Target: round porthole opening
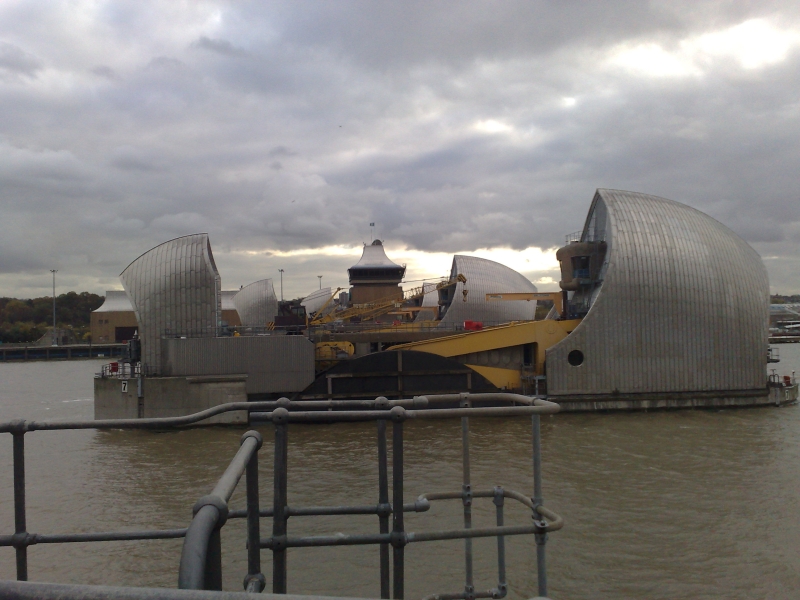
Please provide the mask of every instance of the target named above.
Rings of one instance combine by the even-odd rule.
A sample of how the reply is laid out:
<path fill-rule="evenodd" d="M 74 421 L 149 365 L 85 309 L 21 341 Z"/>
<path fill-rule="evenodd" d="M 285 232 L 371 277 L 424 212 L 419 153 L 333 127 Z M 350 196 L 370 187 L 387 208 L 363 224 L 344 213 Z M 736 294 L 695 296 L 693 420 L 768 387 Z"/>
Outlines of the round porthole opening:
<path fill-rule="evenodd" d="M 579 350 L 572 350 L 568 355 L 568 361 L 570 365 L 575 366 L 579 366 L 583 363 L 584 359 L 583 353 Z"/>

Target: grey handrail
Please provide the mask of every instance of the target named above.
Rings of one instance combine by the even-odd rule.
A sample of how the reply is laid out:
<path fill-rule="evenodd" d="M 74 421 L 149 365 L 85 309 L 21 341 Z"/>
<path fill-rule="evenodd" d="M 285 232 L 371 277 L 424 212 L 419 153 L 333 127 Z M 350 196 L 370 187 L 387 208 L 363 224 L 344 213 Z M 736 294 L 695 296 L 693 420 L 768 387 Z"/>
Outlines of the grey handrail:
<path fill-rule="evenodd" d="M 431 404 L 457 401 L 465 395 L 459 394 L 418 396 L 411 399 L 389 400 L 382 398 L 371 400 L 355 400 L 333 401 L 324 400 L 290 401 L 284 398 L 274 401 L 239 402 L 222 404 L 193 414 L 176 417 L 58 421 L 41 422 L 37 421 L 16 420 L 0 423 L 0 433 L 20 433 L 49 430 L 94 429 L 155 429 L 190 425 L 223 413 L 242 410 L 253 412 L 280 408 L 326 410 L 330 408 L 375 409 L 389 409 L 397 406 L 410 409 L 407 413 L 407 418 L 414 418 L 421 415 L 413 414 L 414 409 L 422 409 Z M 495 393 L 468 394 L 471 401 L 505 401 L 523 404 L 523 407 L 495 407 L 470 410 L 492 411 L 501 408 L 539 408 L 528 413 L 524 411 L 500 414 L 484 413 L 470 413 L 476 416 L 508 416 L 520 414 L 552 414 L 558 411 L 558 404 L 539 398 L 533 398 L 517 394 Z M 334 413 L 340 415 L 346 414 L 351 420 L 357 414 L 366 414 L 366 410 L 348 411 L 339 410 Z M 445 413 L 440 411 L 460 409 L 437 409 L 440 418 L 456 417 L 456 413 Z M 374 415 L 358 420 L 374 420 L 381 417 Z M 256 412 L 254 416 L 263 418 L 261 412 Z"/>
<path fill-rule="evenodd" d="M 195 505 L 193 510 L 194 516 L 186 532 L 180 562 L 178 588 L 183 589 L 221 589 L 221 554 L 219 531 L 228 518 L 228 502 L 244 472 L 262 444 L 262 436 L 256 431 L 248 431 L 242 438 L 241 446 L 210 494 L 201 498 Z"/>

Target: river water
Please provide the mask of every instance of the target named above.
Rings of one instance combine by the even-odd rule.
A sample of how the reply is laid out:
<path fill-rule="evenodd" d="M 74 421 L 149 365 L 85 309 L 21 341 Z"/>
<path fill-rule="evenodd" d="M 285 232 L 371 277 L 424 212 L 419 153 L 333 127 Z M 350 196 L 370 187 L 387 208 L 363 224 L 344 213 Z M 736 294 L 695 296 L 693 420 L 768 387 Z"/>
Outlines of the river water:
<path fill-rule="evenodd" d="M 800 407 L 605 414 L 566 414 L 542 418 L 545 504 L 565 517 L 565 529 L 548 536 L 549 596 L 561 599 L 798 598 L 800 589 Z M 209 492 L 237 449 L 243 429 L 217 427 L 164 433 L 125 431 L 32 432 L 26 436 L 28 531 L 50 533 L 186 527 L 195 499 Z M 290 506 L 378 502 L 375 424 L 290 427 Z M 175 587 L 182 540 L 31 546 L 29 550 L 29 578 L 38 581 Z M 41 420 L 92 418 L 92 376 L 102 361 L 0 364 L 0 421 L 21 418 Z M 289 592 L 365 597 L 379 597 L 377 547 L 348 547 L 327 549 L 292 549 L 289 554 Z M 496 420 L 472 421 L 473 489 L 503 486 L 531 494 L 530 419 Z M 406 503 L 424 492 L 460 489 L 460 424 L 455 422 L 409 422 L 406 435 Z M 406 549 L 406 598 L 463 589 L 463 541 L 413 544 Z M 535 545 L 531 537 L 507 538 L 509 597 L 518 600 L 535 596 Z M 230 520 L 223 531 L 224 589 L 240 590 L 246 564 L 244 520 Z M 377 517 L 293 517 L 289 534 L 376 533 Z M 11 435 L 0 435 L 0 533 L 13 533 Z M 434 504 L 429 513 L 407 515 L 408 532 L 461 526 L 459 501 Z M 475 579 L 479 590 L 496 585 L 494 540 L 477 540 Z M 272 426 L 262 426 L 265 444 L 260 454 L 262 503 L 271 504 Z M 800 345 L 782 345 L 779 373 L 800 372 Z M 476 500 L 474 526 L 494 524 L 492 502 Z M 15 577 L 13 548 L 0 548 L 0 579 Z M 529 514 L 507 503 L 506 524 L 529 524 Z M 230 505 L 244 508 L 243 480 Z M 262 551 L 263 569 L 269 580 L 271 553 Z M 270 531 L 270 521 L 262 521 L 262 536 Z"/>

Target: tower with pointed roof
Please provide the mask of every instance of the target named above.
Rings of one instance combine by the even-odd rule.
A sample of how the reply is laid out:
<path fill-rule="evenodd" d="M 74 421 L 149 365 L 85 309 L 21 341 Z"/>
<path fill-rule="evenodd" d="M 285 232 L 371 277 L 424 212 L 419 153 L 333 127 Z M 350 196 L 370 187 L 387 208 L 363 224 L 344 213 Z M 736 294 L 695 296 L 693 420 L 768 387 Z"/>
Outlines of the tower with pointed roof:
<path fill-rule="evenodd" d="M 400 283 L 405 273 L 406 267 L 396 264 L 387 257 L 381 240 L 376 239 L 369 245 L 364 246 L 362 256 L 358 263 L 348 269 L 350 288 L 350 302 L 354 304 L 360 304 L 391 297 L 402 299 L 403 293 Z"/>

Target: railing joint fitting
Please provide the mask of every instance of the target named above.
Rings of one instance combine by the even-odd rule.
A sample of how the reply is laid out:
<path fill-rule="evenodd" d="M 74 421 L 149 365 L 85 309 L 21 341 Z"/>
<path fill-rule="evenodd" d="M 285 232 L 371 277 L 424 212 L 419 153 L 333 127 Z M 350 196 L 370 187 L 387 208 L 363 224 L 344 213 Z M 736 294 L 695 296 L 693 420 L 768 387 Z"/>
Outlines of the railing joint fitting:
<path fill-rule="evenodd" d="M 378 517 L 387 517 L 393 513 L 391 504 L 387 503 L 381 503 L 376 506 L 377 512 Z"/>
<path fill-rule="evenodd" d="M 499 583 L 497 587 L 491 590 L 492 598 L 496 600 L 503 598 L 507 595 L 507 584 L 503 583 Z"/>
<path fill-rule="evenodd" d="M 380 396 L 375 399 L 375 408 L 379 410 L 389 410 L 391 406 L 390 402 L 385 396 Z"/>
<path fill-rule="evenodd" d="M 390 544 L 395 548 L 402 548 L 408 544 L 408 537 L 405 532 L 399 531 L 393 531 L 390 535 Z"/>
<path fill-rule="evenodd" d="M 494 492 L 493 503 L 499 507 L 504 505 L 504 490 L 502 486 L 494 486 Z"/>
<path fill-rule="evenodd" d="M 243 586 L 246 591 L 254 593 L 260 593 L 266 588 L 266 581 L 265 576 L 261 573 L 257 573 L 255 574 L 247 574 L 244 579 Z M 251 584 L 255 585 L 251 588 Z"/>
<path fill-rule="evenodd" d="M 288 546 L 287 535 L 282 535 L 280 536 L 274 536 L 268 539 L 268 547 L 274 551 L 280 551 L 285 550 Z"/>
<path fill-rule="evenodd" d="M 390 411 L 392 421 L 397 422 L 401 422 L 405 421 L 407 417 L 405 409 L 401 406 L 394 406 Z"/>
<path fill-rule="evenodd" d="M 279 408 L 283 408 L 288 410 L 289 406 L 290 408 L 291 403 L 290 399 L 285 397 L 282 397 L 278 399 L 276 403 Z"/>
<path fill-rule="evenodd" d="M 36 534 L 32 534 L 27 532 L 21 532 L 11 535 L 11 545 L 16 549 L 21 549 L 37 543 L 37 538 Z"/>
<path fill-rule="evenodd" d="M 260 450 L 263 444 L 263 438 L 261 434 L 257 431 L 253 430 L 249 430 L 243 434 L 240 441 L 240 445 L 244 443 L 247 438 L 253 438 L 257 441 L 256 450 Z"/>
<path fill-rule="evenodd" d="M 420 496 L 414 503 L 414 508 L 415 512 L 427 512 L 430 508 L 430 501 L 426 498 L 424 496 Z"/>
<path fill-rule="evenodd" d="M 25 433 L 29 431 L 28 424 L 27 420 L 21 419 L 16 419 L 9 422 L 9 432 L 13 435 L 20 435 Z"/>
<path fill-rule="evenodd" d="M 286 408 L 280 407 L 273 410 L 271 414 L 271 420 L 274 425 L 284 425 L 288 423 L 289 412 Z"/>
<path fill-rule="evenodd" d="M 221 528 L 227 520 L 229 512 L 227 503 L 221 498 L 215 495 L 207 495 L 200 498 L 193 507 L 193 517 L 205 506 L 212 506 L 217 510 L 218 516 L 215 528 Z"/>

